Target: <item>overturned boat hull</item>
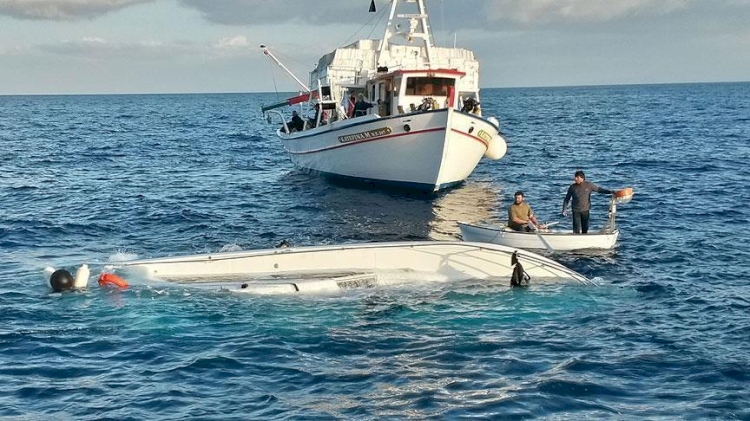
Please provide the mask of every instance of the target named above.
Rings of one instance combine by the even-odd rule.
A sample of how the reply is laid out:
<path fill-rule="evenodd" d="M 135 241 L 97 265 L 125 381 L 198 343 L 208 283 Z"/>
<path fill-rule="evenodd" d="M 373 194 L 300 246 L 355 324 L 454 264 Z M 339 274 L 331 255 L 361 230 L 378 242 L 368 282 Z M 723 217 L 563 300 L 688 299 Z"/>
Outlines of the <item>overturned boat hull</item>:
<path fill-rule="evenodd" d="M 458 281 L 472 279 L 511 279 L 514 268 L 510 260 L 514 252 L 533 282 L 564 282 L 591 283 L 586 277 L 554 261 L 530 252 L 497 245 L 461 242 L 441 242 L 424 241 L 416 242 L 370 243 L 327 246 L 317 246 L 220 253 L 130 261 L 119 264 L 114 269 L 147 279 L 186 283 L 224 283 L 230 291 L 279 294 L 286 293 L 335 291 L 349 288 L 431 281 Z"/>

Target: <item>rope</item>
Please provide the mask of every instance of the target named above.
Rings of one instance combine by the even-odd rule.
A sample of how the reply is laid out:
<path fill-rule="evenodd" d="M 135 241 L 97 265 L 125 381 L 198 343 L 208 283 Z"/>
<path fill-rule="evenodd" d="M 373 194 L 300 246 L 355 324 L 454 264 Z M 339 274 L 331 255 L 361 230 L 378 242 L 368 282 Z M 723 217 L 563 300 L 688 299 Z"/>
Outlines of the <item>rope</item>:
<path fill-rule="evenodd" d="M 373 25 L 367 38 L 371 38 L 373 32 L 379 25 L 382 19 L 385 15 L 385 11 L 390 8 L 381 8 L 380 12 L 378 12 L 363 24 L 354 32 L 342 43 L 341 42 L 340 47 L 343 47 L 351 43 L 352 40 L 357 39 L 357 34 L 369 25 L 371 25 L 373 20 L 377 18 L 377 22 Z"/>
<path fill-rule="evenodd" d="M 275 70 L 275 65 L 268 60 L 268 64 L 270 67 L 270 71 L 272 78 L 273 83 L 274 85 L 274 89 L 276 96 L 276 101 L 280 100 L 279 93 L 277 86 L 277 83 L 275 79 L 275 74 L 276 68 Z"/>
<path fill-rule="evenodd" d="M 384 9 L 382 9 L 380 13 L 379 13 L 371 19 L 367 23 L 371 22 L 373 19 L 377 17 L 378 19 L 377 21 L 372 27 L 369 34 L 368 33 L 368 38 L 371 38 L 373 33 L 377 27 L 379 27 L 383 17 L 385 16 L 385 10 L 390 9 L 388 8 Z"/>
<path fill-rule="evenodd" d="M 441 26 L 442 38 L 440 45 L 442 45 L 446 46 L 445 40 L 444 37 L 446 36 L 447 32 L 445 24 L 444 11 L 444 4 L 442 0 L 441 0 L 440 4 Z M 436 32 L 432 31 L 433 35 Z"/>

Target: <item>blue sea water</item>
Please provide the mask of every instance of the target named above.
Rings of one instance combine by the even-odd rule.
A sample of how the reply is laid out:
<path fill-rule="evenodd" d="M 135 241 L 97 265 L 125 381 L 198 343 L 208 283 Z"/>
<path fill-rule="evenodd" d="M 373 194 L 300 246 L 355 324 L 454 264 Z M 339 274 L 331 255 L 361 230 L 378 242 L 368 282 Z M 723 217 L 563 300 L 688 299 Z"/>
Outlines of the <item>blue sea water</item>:
<path fill-rule="evenodd" d="M 261 104 L 277 100 L 274 94 L 43 96 L 0 96 L 0 418 L 15 419 L 642 419 L 750 419 L 750 136 L 750 83 L 486 89 L 481 102 L 485 114 L 498 116 L 510 147 L 506 158 L 482 162 L 464 185 L 433 197 L 340 185 L 296 171 L 259 113 Z M 354 290 L 323 296 L 238 296 L 222 291 L 167 284 L 137 284 L 125 292 L 91 287 L 84 292 L 53 294 L 44 283 L 44 266 L 74 268 L 89 261 L 94 279 L 103 264 L 112 260 L 272 247 L 287 238 L 297 245 L 396 240 L 458 239 L 457 221 L 502 220 L 515 190 L 523 189 L 541 219 L 571 226 L 559 213 L 563 197 L 576 169 L 585 169 L 589 180 L 608 188 L 634 187 L 635 200 L 619 208 L 620 244 L 614 254 L 554 257 L 597 281 L 600 286 L 538 285 L 522 291 L 510 290 L 505 283 L 476 281 Z M 593 196 L 592 226 L 601 226 L 606 218 L 607 197 Z"/>

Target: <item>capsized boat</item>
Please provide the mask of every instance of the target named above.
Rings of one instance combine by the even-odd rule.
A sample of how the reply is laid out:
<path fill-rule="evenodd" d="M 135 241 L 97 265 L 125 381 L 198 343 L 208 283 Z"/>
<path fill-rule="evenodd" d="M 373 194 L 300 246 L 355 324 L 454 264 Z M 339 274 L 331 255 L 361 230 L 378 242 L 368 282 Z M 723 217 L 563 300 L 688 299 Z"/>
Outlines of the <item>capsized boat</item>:
<path fill-rule="evenodd" d="M 434 45 L 424 0 L 393 0 L 383 39 L 359 40 L 323 56 L 310 74 L 309 86 L 303 83 L 287 69 L 265 45 L 261 45 L 263 52 L 293 78 L 305 90 L 300 95 L 261 108 L 268 122 L 282 125 L 276 132 L 295 166 L 307 172 L 362 182 L 435 192 L 461 183 L 473 172 L 481 158 L 498 159 L 505 155 L 508 146 L 500 133 L 499 121 L 496 117 L 483 118 L 479 98 L 479 64 L 472 51 L 461 48 L 442 48 Z M 298 117 L 293 123 L 278 109 L 294 105 L 307 120 Z"/>
<path fill-rule="evenodd" d="M 451 241 L 444 242 L 428 241 L 411 242 L 390 242 L 280 248 L 137 260 L 119 263 L 106 269 L 126 276 L 196 285 L 217 284 L 230 291 L 264 294 L 315 293 L 340 291 L 345 289 L 409 283 L 479 279 L 511 279 L 519 269 L 530 277 L 531 282 L 557 282 L 592 283 L 586 277 L 554 261 L 534 253 L 498 245 Z M 513 263 L 514 257 L 522 266 Z"/>
<path fill-rule="evenodd" d="M 543 250 L 553 252 L 565 252 L 589 250 L 610 250 L 614 248 L 620 235 L 620 231 L 616 223 L 617 205 L 627 203 L 633 198 L 633 188 L 625 188 L 615 192 L 610 201 L 609 217 L 607 225 L 598 231 L 590 231 L 586 234 L 576 234 L 571 230 L 544 229 L 540 228 L 535 231 L 527 232 L 516 231 L 504 225 L 489 224 L 483 223 L 473 224 L 465 222 L 458 222 L 463 241 L 489 243 L 530 250 Z"/>

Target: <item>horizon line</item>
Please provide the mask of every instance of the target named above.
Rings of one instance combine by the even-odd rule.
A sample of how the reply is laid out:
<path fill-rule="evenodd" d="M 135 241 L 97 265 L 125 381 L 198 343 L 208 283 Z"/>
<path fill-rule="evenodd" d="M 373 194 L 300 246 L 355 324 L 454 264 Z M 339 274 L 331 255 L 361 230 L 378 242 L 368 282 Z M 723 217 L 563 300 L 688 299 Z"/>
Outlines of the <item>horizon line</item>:
<path fill-rule="evenodd" d="M 0 93 L 0 96 L 77 96 L 138 95 L 230 95 L 263 94 L 292 93 L 299 92 L 294 90 L 285 91 L 220 91 L 212 92 L 208 91 L 180 92 L 106 92 L 52 93 Z M 683 85 L 720 84 L 735 84 L 750 83 L 750 80 L 736 80 L 734 81 L 709 81 L 693 82 L 656 82 L 634 83 L 591 84 L 575 85 L 553 85 L 519 86 L 480 87 L 480 90 L 491 89 L 522 89 L 577 88 L 606 87 L 629 86 Z"/>

